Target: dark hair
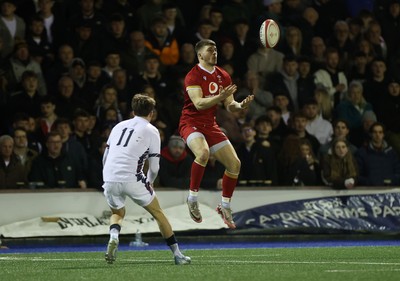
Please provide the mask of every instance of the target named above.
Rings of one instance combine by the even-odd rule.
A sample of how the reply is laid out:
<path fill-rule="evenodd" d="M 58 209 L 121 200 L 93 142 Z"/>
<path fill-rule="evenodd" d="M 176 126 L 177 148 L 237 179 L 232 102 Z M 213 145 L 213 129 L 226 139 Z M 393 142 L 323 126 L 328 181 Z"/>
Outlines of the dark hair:
<path fill-rule="evenodd" d="M 249 25 L 249 20 L 248 20 L 245 18 L 240 18 L 236 20 L 235 20 L 233 24 L 235 25 L 242 24 Z"/>
<path fill-rule="evenodd" d="M 37 74 L 33 71 L 29 70 L 27 70 L 23 72 L 21 79 L 21 81 L 23 81 L 28 78 L 34 78 L 38 79 L 38 78 Z"/>
<path fill-rule="evenodd" d="M 100 61 L 96 60 L 91 60 L 93 61 L 89 61 L 86 65 L 88 69 L 89 68 L 93 66 L 98 67 L 102 67 L 102 63 L 101 65 Z"/>
<path fill-rule="evenodd" d="M 57 118 L 55 122 L 54 123 L 54 127 L 57 128 L 59 124 L 60 125 L 65 124 L 69 125 L 72 130 L 72 125 L 69 119 L 67 118 Z"/>
<path fill-rule="evenodd" d="M 120 55 L 121 53 L 118 49 L 114 48 L 112 48 L 108 50 L 107 51 L 105 54 L 105 58 L 106 58 L 110 55 Z"/>
<path fill-rule="evenodd" d="M 370 126 L 369 130 L 369 134 L 372 134 L 374 128 L 378 126 L 382 127 L 383 132 L 385 135 L 386 129 L 386 128 L 384 124 L 380 122 L 375 122 Z"/>
<path fill-rule="evenodd" d="M 286 54 L 283 59 L 283 62 L 293 62 L 293 61 L 297 62 L 297 57 L 295 55 L 291 54 Z"/>
<path fill-rule="evenodd" d="M 259 118 L 256 118 L 255 122 L 255 126 L 259 125 L 260 123 L 265 122 L 270 123 L 268 124 L 272 125 L 272 121 L 271 120 L 268 116 L 264 115 L 261 116 L 257 117 Z"/>
<path fill-rule="evenodd" d="M 355 57 L 353 58 L 360 57 L 366 57 L 368 56 L 364 53 L 366 52 L 360 51 L 356 51 L 353 56 Z"/>
<path fill-rule="evenodd" d="M 135 115 L 138 116 L 144 117 L 149 115 L 151 111 L 153 111 L 155 108 L 156 103 L 154 99 L 145 94 L 141 93 L 137 94 L 132 98 L 131 107 Z"/>
<path fill-rule="evenodd" d="M 110 17 L 110 22 L 118 22 L 125 21 L 125 20 L 124 16 L 119 13 L 113 13 Z"/>
<path fill-rule="evenodd" d="M 248 128 L 248 127 L 253 129 L 254 131 L 254 127 L 250 122 L 246 122 L 240 125 L 240 129 L 242 132 L 244 128 Z"/>
<path fill-rule="evenodd" d="M 333 121 L 333 128 L 335 128 L 338 124 L 339 123 L 344 123 L 346 125 L 347 129 L 350 129 L 349 125 L 347 120 L 343 119 L 337 119 Z"/>
<path fill-rule="evenodd" d="M 30 117 L 31 116 L 26 113 L 22 112 L 17 112 L 13 117 L 13 123 L 15 123 L 21 121 L 29 121 Z"/>
<path fill-rule="evenodd" d="M 301 111 L 300 111 L 293 113 L 291 116 L 291 120 L 295 121 L 293 120 L 297 119 L 307 119 L 306 115 Z"/>
<path fill-rule="evenodd" d="M 310 57 L 306 55 L 302 55 L 297 58 L 297 62 L 300 63 L 304 62 L 311 63 L 312 61 Z"/>
<path fill-rule="evenodd" d="M 271 111 L 275 111 L 277 113 L 282 114 L 282 110 L 277 106 L 271 106 L 267 108 L 266 111 L 266 112 Z"/>
<path fill-rule="evenodd" d="M 310 105 L 318 105 L 318 103 L 316 99 L 312 97 L 310 97 L 306 99 L 305 100 L 303 104 L 303 106 Z"/>
<path fill-rule="evenodd" d="M 195 47 L 195 51 L 197 55 L 199 51 L 205 46 L 210 46 L 208 45 L 215 46 L 216 46 L 216 44 L 213 40 L 207 39 L 203 39 L 196 43 Z"/>
<path fill-rule="evenodd" d="M 40 22 L 44 23 L 44 19 L 40 16 L 38 15 L 34 15 L 30 18 L 29 23 L 30 24 L 32 24 L 34 22 Z"/>
<path fill-rule="evenodd" d="M 74 120 L 80 117 L 85 117 L 89 118 L 90 116 L 90 114 L 85 110 L 81 108 L 77 108 L 74 113 L 73 116 L 73 118 Z"/>
<path fill-rule="evenodd" d="M 61 139 L 61 134 L 57 131 L 53 131 L 55 130 L 51 131 L 47 134 L 46 138 L 46 142 L 51 138 L 56 136 L 60 136 Z"/>
<path fill-rule="evenodd" d="M 204 19 L 200 21 L 197 25 L 197 29 L 201 26 L 208 25 L 212 26 L 212 22 L 208 19 Z"/>
<path fill-rule="evenodd" d="M 381 62 L 385 63 L 386 66 L 386 63 L 385 59 L 381 56 L 375 56 L 371 62 L 370 64 L 372 65 L 373 64 L 376 62 Z"/>
<path fill-rule="evenodd" d="M 328 47 L 325 52 L 325 57 L 329 57 L 327 56 L 334 53 L 339 54 L 339 53 L 338 49 L 337 49 L 333 47 Z"/>
<path fill-rule="evenodd" d="M 274 99 L 278 96 L 283 96 L 289 99 L 290 101 L 290 98 L 288 94 L 289 93 L 287 93 L 282 90 L 279 90 L 273 93 L 273 97 Z"/>
<path fill-rule="evenodd" d="M 158 16 L 154 17 L 151 21 L 151 27 L 155 26 L 157 24 L 166 24 L 166 19 L 162 16 Z"/>
<path fill-rule="evenodd" d="M 363 24 L 363 22 L 360 17 L 353 17 L 355 18 L 351 18 L 348 20 L 348 24 L 351 25 L 357 25 L 361 27 Z"/>
<path fill-rule="evenodd" d="M 177 4 L 176 4 L 172 2 L 168 2 L 164 4 L 163 3 L 161 10 L 164 11 L 170 9 L 176 9 L 178 8 Z"/>
<path fill-rule="evenodd" d="M 210 16 L 212 13 L 216 13 L 223 14 L 223 12 L 221 8 L 217 7 L 213 7 L 211 8 L 209 14 L 210 12 Z"/>
<path fill-rule="evenodd" d="M 50 103 L 54 105 L 56 104 L 55 99 L 53 96 L 47 95 L 40 98 L 40 104 L 46 104 Z"/>
<path fill-rule="evenodd" d="M 146 54 L 144 58 L 145 61 L 153 59 L 157 59 L 155 60 L 159 61 L 159 56 L 152 52 L 147 54 Z"/>

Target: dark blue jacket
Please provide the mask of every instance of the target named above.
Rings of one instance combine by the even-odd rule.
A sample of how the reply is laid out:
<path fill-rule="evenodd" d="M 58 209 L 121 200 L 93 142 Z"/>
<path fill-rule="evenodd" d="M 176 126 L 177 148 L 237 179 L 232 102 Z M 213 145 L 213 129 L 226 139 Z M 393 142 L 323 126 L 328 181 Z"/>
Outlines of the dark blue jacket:
<path fill-rule="evenodd" d="M 370 186 L 382 186 L 387 185 L 394 186 L 400 184 L 400 162 L 398 157 L 395 151 L 391 147 L 386 145 L 383 150 L 377 150 L 373 148 L 371 142 L 368 146 L 358 149 L 356 156 L 357 161 L 359 169 L 359 185 Z M 390 183 L 384 181 L 386 180 L 390 180 Z"/>

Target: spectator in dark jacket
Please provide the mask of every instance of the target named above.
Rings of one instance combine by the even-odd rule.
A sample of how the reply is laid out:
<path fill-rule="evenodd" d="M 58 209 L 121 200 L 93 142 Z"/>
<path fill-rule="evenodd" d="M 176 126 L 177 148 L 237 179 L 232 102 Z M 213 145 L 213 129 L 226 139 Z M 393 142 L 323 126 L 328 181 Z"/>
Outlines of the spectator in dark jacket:
<path fill-rule="evenodd" d="M 377 111 L 378 119 L 385 125 L 387 130 L 386 134 L 386 138 L 389 144 L 395 149 L 400 157 L 400 80 L 393 79 L 389 82 L 388 89 L 388 93 L 380 100 L 379 107 Z"/>
<path fill-rule="evenodd" d="M 400 182 L 400 162 L 398 156 L 391 146 L 388 145 L 384 139 L 385 135 L 385 129 L 383 124 L 376 122 L 371 126 L 370 131 L 371 140 L 367 146 L 359 149 L 356 154 L 359 170 L 359 185 L 372 186 L 398 186 Z"/>
<path fill-rule="evenodd" d="M 274 143 L 279 144 L 278 148 L 280 148 L 284 139 L 290 132 L 290 130 L 286 124 L 282 117 L 282 112 L 280 108 L 276 106 L 272 106 L 268 108 L 267 107 L 266 114 L 267 116 L 271 122 L 272 130 L 269 135 L 271 139 Z M 256 127 L 257 125 L 257 119 L 255 123 Z M 261 135 L 256 136 L 259 138 L 260 136 Z M 261 117 L 259 118 L 263 118 L 265 117 Z"/>
<path fill-rule="evenodd" d="M 25 187 L 26 185 L 26 174 L 23 166 L 16 156 L 13 152 L 14 141 L 12 137 L 8 135 L 4 135 L 0 137 L 0 189 L 5 189 Z"/>
<path fill-rule="evenodd" d="M 29 24 L 29 28 L 27 34 L 25 38 L 32 56 L 37 62 L 39 62 L 43 69 L 48 67 L 53 62 L 54 56 L 53 51 L 53 47 L 48 40 L 44 23 L 44 19 L 38 15 L 36 15 L 30 19 Z"/>
<path fill-rule="evenodd" d="M 319 164 L 312 150 L 310 142 L 306 139 L 303 139 L 296 135 L 291 134 L 286 137 L 282 145 L 282 148 L 278 156 L 279 166 L 279 175 L 280 185 L 289 186 L 291 185 L 296 186 L 315 186 L 320 184 L 319 170 Z"/>
<path fill-rule="evenodd" d="M 103 165 L 102 161 L 104 152 L 106 148 L 107 144 L 107 138 L 99 138 L 94 145 L 95 146 L 92 153 L 89 155 L 89 159 L 88 186 L 90 188 L 95 188 L 101 191 L 103 191 L 102 184 L 103 186 L 103 177 L 102 173 Z"/>
<path fill-rule="evenodd" d="M 282 71 L 276 73 L 273 78 L 273 82 L 268 90 L 270 90 L 274 95 L 279 92 L 280 93 L 285 93 L 289 99 L 289 103 L 288 107 L 289 111 L 298 111 L 300 107 L 299 106 L 298 87 L 297 82 L 299 78 L 298 65 L 297 58 L 293 55 L 286 55 L 283 60 Z"/>
<path fill-rule="evenodd" d="M 32 71 L 27 70 L 23 74 L 21 80 L 22 90 L 17 92 L 12 93 L 8 102 L 8 108 L 6 109 L 8 112 L 8 117 L 11 118 L 18 112 L 22 112 L 34 117 L 35 118 L 39 117 L 40 113 L 40 97 L 38 91 L 38 79 L 37 74 Z"/>
<path fill-rule="evenodd" d="M 278 179 L 275 153 L 273 149 L 265 144 L 267 142 L 256 142 L 255 135 L 256 137 L 256 131 L 250 124 L 246 123 L 241 126 L 241 131 L 245 142 L 237 148 L 237 153 L 242 165 L 239 177 L 239 184 L 246 186 L 255 186 L 278 185 Z"/>
<path fill-rule="evenodd" d="M 47 137 L 46 144 L 47 152 L 34 159 L 29 177 L 31 181 L 47 188 L 86 188 L 86 182 L 84 179 L 84 175 L 82 167 L 72 158 L 67 154 L 62 154 L 62 140 L 60 134 L 57 132 L 50 132 Z"/>
<path fill-rule="evenodd" d="M 185 148 L 185 143 L 183 139 L 178 136 L 174 135 L 170 137 L 170 138 L 167 146 L 162 149 L 161 154 L 160 164 L 159 179 L 160 185 L 166 187 L 187 188 L 189 185 L 191 166 L 193 162 L 193 158 L 187 152 Z"/>
<path fill-rule="evenodd" d="M 26 178 L 30 171 L 32 165 L 33 159 L 37 157 L 38 156 L 38 152 L 28 147 L 28 137 L 27 133 L 25 129 L 19 127 L 14 130 L 13 135 L 14 143 L 13 152 L 24 168 L 24 176 L 25 174 Z"/>
<path fill-rule="evenodd" d="M 296 112 L 298 113 L 294 113 L 291 117 L 291 120 L 292 134 L 297 136 L 301 139 L 307 139 L 310 143 L 311 144 L 314 155 L 318 155 L 320 144 L 317 138 L 309 133 L 308 133 L 306 129 L 307 123 L 308 121 L 306 116 L 301 112 Z"/>
<path fill-rule="evenodd" d="M 64 118 L 58 118 L 54 124 L 54 129 L 60 134 L 62 142 L 62 153 L 67 154 L 77 162 L 82 167 L 84 172 L 86 173 L 89 171 L 88 164 L 88 153 L 86 153 L 85 149 L 81 143 L 72 135 L 72 124 L 68 119 Z"/>
<path fill-rule="evenodd" d="M 62 76 L 58 82 L 58 92 L 56 98 L 56 112 L 57 116 L 65 118 L 72 120 L 74 113 L 76 109 L 87 109 L 88 107 L 83 99 L 79 98 L 74 91 L 74 83 L 71 77 L 67 76 Z"/>

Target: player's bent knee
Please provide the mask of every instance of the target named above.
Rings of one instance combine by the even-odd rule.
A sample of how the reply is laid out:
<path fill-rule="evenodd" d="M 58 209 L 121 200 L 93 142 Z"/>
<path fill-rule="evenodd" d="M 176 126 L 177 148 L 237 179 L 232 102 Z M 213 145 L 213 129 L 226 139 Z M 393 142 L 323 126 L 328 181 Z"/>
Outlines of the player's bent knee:
<path fill-rule="evenodd" d="M 209 159 L 210 151 L 208 149 L 204 148 L 204 150 L 203 148 L 197 156 L 196 159 L 197 163 L 198 162 L 201 164 L 205 164 L 207 163 Z"/>

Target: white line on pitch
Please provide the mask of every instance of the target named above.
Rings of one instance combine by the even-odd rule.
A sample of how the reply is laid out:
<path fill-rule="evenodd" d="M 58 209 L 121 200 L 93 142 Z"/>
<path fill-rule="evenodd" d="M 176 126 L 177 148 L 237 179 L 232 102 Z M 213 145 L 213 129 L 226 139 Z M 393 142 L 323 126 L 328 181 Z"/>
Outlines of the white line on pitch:
<path fill-rule="evenodd" d="M 329 273 L 333 273 L 350 272 L 379 272 L 396 271 L 400 271 L 400 269 L 396 269 L 394 268 L 392 269 L 380 269 L 372 270 L 368 269 L 362 270 L 325 270 L 325 272 Z"/>
<path fill-rule="evenodd" d="M 237 259 L 238 256 L 236 255 L 222 255 L 224 256 L 218 255 L 192 255 L 192 257 L 201 258 L 233 258 Z M 274 257 L 281 256 L 281 254 L 262 254 L 258 255 L 240 255 L 240 257 Z"/>
<path fill-rule="evenodd" d="M 340 261 L 304 261 L 287 261 L 265 260 L 256 261 L 240 260 L 224 260 L 219 261 L 217 260 L 213 260 L 213 263 L 217 263 L 252 264 L 337 264 L 368 265 L 394 265 L 398 266 L 400 263 L 376 262 L 362 262 Z M 7 257 L 0 257 L 0 260 L 6 260 L 13 261 L 11 260 L 34 261 L 85 261 L 104 260 L 99 258 L 95 259 L 89 258 L 54 258 L 32 257 L 13 257 L 9 256 Z M 151 262 L 158 262 L 169 261 L 169 259 L 149 259 L 145 257 L 141 257 L 136 259 L 128 258 L 122 258 L 120 262 L 134 262 L 141 261 L 145 260 Z M 204 262 L 204 259 L 200 261 Z"/>
<path fill-rule="evenodd" d="M 86 258 L 52 258 L 32 257 L 0 257 L 0 260 L 7 261 L 58 261 L 104 261 L 104 259 L 96 258 L 98 259 Z M 162 262 L 171 260 L 169 259 L 155 259 L 140 258 L 136 259 L 121 259 L 121 262 L 130 261 L 135 261 L 133 262 L 139 261 L 143 261 L 143 260 L 151 262 Z"/>
<path fill-rule="evenodd" d="M 233 261 L 225 260 L 222 262 L 227 263 L 256 263 L 277 264 L 343 264 L 364 265 L 400 265 L 400 263 L 395 263 L 375 262 L 361 262 L 341 261 L 336 261 L 338 262 L 333 261 L 329 261 L 325 262 L 321 261 Z M 217 262 L 219 261 L 215 261 L 213 262 Z"/>

